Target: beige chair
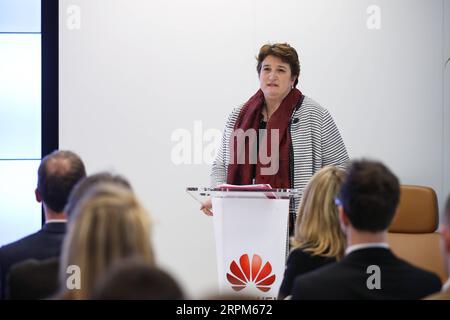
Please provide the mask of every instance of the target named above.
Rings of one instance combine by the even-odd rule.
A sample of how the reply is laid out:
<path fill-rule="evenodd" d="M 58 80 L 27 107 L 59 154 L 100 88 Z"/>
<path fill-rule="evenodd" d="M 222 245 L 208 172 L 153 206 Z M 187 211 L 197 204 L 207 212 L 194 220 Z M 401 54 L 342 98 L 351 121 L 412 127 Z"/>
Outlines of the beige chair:
<path fill-rule="evenodd" d="M 440 277 L 442 282 L 446 281 L 448 277 L 443 258 L 440 249 L 440 234 L 436 231 L 438 224 L 438 207 L 436 194 L 433 189 L 421 186 L 402 185 L 401 189 L 400 202 L 393 220 L 388 230 L 388 242 L 393 252 L 399 257 L 418 267 L 435 273 Z"/>

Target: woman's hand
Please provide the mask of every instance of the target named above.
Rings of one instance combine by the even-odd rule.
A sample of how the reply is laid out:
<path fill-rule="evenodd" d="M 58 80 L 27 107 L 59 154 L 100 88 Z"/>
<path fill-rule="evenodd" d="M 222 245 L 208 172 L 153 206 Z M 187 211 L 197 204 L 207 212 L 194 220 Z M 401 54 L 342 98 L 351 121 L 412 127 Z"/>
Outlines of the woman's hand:
<path fill-rule="evenodd" d="M 213 216 L 213 212 L 211 211 L 212 207 L 212 204 L 211 199 L 209 199 L 204 202 L 203 202 L 201 207 L 200 210 L 202 210 L 204 214 L 208 215 L 209 216 Z"/>

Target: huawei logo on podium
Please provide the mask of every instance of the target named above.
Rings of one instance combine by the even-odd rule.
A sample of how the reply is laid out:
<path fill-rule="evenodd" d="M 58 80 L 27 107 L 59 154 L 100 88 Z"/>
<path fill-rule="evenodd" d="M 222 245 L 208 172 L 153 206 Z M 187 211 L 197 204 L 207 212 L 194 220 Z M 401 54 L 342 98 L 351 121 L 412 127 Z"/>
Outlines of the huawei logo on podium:
<path fill-rule="evenodd" d="M 239 266 L 234 259 L 230 265 L 231 273 L 227 273 L 227 278 L 235 291 L 239 291 L 247 287 L 251 282 L 260 290 L 264 292 L 269 291 L 276 278 L 275 274 L 271 275 L 272 269 L 270 262 L 266 262 L 263 267 L 261 256 L 254 254 L 250 265 L 249 257 L 248 254 L 243 254 L 239 260 Z"/>

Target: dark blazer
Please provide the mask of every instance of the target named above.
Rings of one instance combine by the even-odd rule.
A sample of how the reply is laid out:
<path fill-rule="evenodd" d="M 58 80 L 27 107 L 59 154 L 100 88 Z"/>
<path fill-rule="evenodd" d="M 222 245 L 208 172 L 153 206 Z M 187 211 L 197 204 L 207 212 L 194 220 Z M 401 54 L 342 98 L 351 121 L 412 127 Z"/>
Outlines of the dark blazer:
<path fill-rule="evenodd" d="M 301 276 L 295 279 L 292 299 L 308 300 L 313 299 L 414 299 L 420 299 L 432 293 L 439 291 L 441 287 L 441 282 L 437 275 L 413 266 L 405 261 L 398 258 L 388 249 L 382 248 L 367 248 L 353 251 L 338 262 Z M 380 269 L 380 289 L 369 289 L 367 283 L 372 283 L 371 278 L 375 273 L 367 270 L 370 265 L 377 265 Z"/>
<path fill-rule="evenodd" d="M 320 268 L 330 263 L 336 262 L 336 258 L 326 257 L 315 255 L 314 256 L 304 251 L 300 248 L 295 248 L 289 255 L 288 259 L 286 263 L 286 267 L 283 280 L 279 292 L 278 299 L 283 299 L 287 296 L 291 294 L 292 289 L 294 281 L 297 276 L 301 275 Z"/>
<path fill-rule="evenodd" d="M 5 299 L 7 277 L 11 267 L 15 264 L 22 262 L 28 259 L 34 259 L 41 260 L 53 257 L 59 257 L 61 252 L 61 248 L 66 229 L 66 223 L 62 222 L 54 222 L 52 223 L 46 223 L 41 230 L 10 244 L 4 246 L 0 248 L 0 292 L 1 298 Z"/>
<path fill-rule="evenodd" d="M 9 279 L 6 291 L 6 298 L 13 300 L 33 300 L 44 299 L 52 297 L 56 294 L 59 288 L 58 279 L 59 261 L 59 257 L 55 257 L 43 260 L 30 259 L 14 265 L 9 272 Z"/>

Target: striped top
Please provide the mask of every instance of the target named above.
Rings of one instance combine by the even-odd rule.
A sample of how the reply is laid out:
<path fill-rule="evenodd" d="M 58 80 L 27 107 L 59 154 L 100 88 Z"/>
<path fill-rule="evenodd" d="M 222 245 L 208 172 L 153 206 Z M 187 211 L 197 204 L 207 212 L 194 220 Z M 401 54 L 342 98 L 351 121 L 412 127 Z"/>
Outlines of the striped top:
<path fill-rule="evenodd" d="M 295 217 L 304 188 L 312 176 L 323 167 L 327 165 L 335 165 L 344 167 L 349 158 L 343 141 L 337 127 L 328 111 L 310 98 L 305 96 L 302 103 L 299 108 L 294 111 L 291 119 L 290 130 L 292 142 L 292 148 L 291 152 L 293 161 L 291 176 L 291 187 L 300 190 L 300 197 L 295 200 L 293 208 Z M 227 178 L 227 170 L 230 159 L 230 153 L 229 142 L 242 107 L 241 106 L 234 109 L 228 117 L 221 143 L 212 166 L 211 175 L 211 181 L 212 187 L 225 183 Z"/>

